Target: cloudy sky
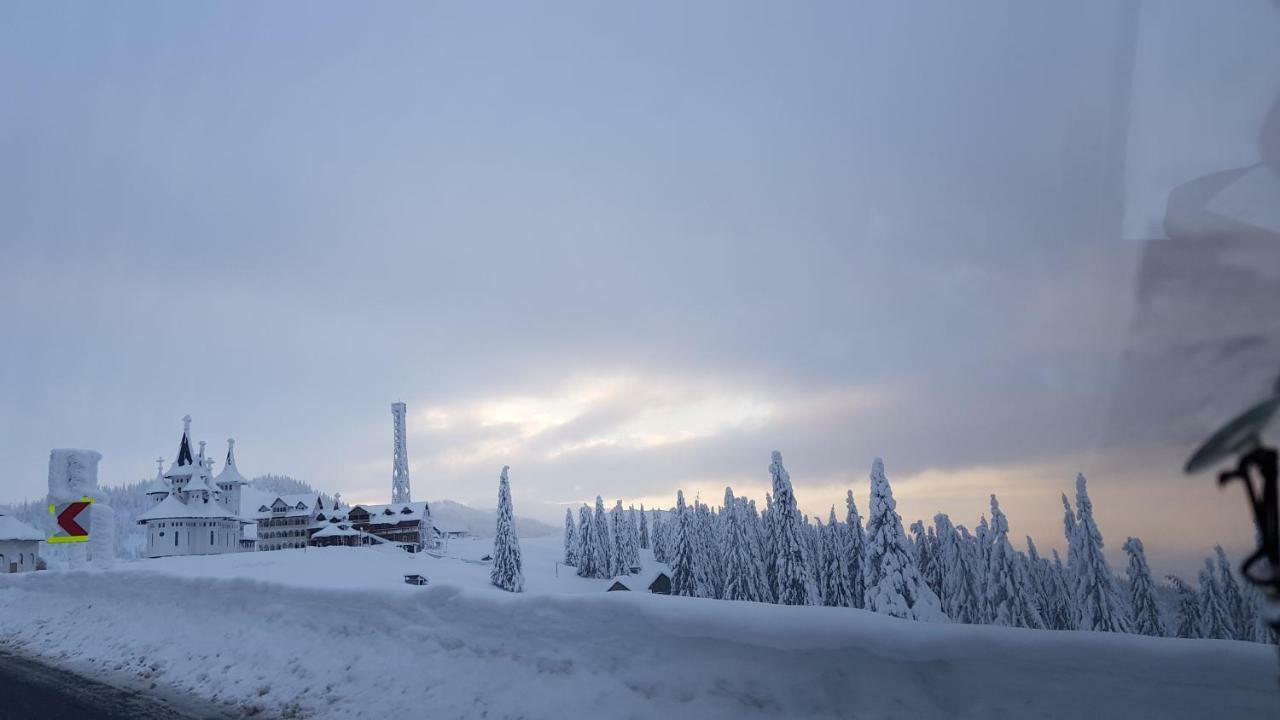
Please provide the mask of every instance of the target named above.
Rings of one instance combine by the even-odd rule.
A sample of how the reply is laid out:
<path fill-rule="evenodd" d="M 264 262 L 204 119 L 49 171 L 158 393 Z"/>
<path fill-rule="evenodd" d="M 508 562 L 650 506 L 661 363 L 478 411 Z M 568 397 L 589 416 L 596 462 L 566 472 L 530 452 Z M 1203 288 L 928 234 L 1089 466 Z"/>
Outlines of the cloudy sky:
<path fill-rule="evenodd" d="M 1142 245 L 1122 232 L 1125 186 L 1146 177 L 1124 166 L 1131 116 L 1184 142 L 1130 96 L 1162 98 L 1159 53 L 1178 52 L 1180 31 L 1211 44 L 1252 27 L 1264 39 L 1280 22 L 1267 4 L 1216 24 L 1164 11 L 1153 21 L 1135 4 L 920 3 L 780 5 L 588 2 L 516 7 L 462 3 L 195 5 L 162 3 L 9 5 L 0 11 L 0 502 L 42 496 L 50 447 L 89 447 L 103 452 L 102 483 L 137 481 L 175 451 L 184 413 L 219 455 L 232 435 L 245 474 L 286 473 L 355 501 L 389 498 L 392 401 L 407 401 L 414 496 L 492 505 L 500 466 L 510 464 L 517 512 L 557 523 L 565 507 L 596 497 L 668 505 L 678 488 L 717 502 L 727 484 L 762 501 L 770 450 L 782 450 L 805 511 L 823 514 L 852 487 L 864 506 L 871 458 L 883 456 L 908 520 L 945 510 L 971 527 L 997 491 L 1015 530 L 1061 547 L 1061 493 L 1086 472 L 1111 549 L 1140 534 L 1159 568 L 1192 562 L 1219 541 L 1239 550 L 1250 540 L 1238 499 L 1177 471 L 1195 437 L 1158 437 L 1140 447 L 1107 439 L 1117 374 L 1130 339 Z M 1209 141 L 1178 180 L 1251 161 L 1252 138 L 1273 87 L 1240 102 L 1243 119 Z M 1208 122 L 1204 108 L 1177 122 Z M 1271 65 L 1242 76 L 1276 77 Z"/>

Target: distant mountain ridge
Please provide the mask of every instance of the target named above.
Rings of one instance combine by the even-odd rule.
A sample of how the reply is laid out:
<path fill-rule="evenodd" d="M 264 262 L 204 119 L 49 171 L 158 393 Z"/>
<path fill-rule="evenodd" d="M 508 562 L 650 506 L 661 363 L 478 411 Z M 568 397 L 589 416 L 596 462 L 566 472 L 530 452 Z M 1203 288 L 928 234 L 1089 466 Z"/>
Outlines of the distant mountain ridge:
<path fill-rule="evenodd" d="M 437 527 L 450 530 L 463 530 L 472 536 L 489 537 L 494 535 L 496 526 L 496 508 L 489 510 L 479 510 L 451 500 L 431 500 L 430 504 L 433 520 Z M 516 533 L 521 537 L 541 537 L 555 534 L 562 530 L 548 524 L 531 518 L 515 516 Z"/>

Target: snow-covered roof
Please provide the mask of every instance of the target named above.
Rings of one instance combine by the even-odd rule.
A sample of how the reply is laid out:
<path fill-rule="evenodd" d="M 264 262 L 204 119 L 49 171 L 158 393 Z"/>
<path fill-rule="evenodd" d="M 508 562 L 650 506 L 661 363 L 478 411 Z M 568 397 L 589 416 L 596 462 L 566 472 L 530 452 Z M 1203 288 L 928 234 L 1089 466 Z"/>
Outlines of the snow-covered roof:
<path fill-rule="evenodd" d="M 423 520 L 430 521 L 430 514 L 427 502 L 412 502 L 408 503 L 378 504 L 362 504 L 353 506 L 348 512 L 348 516 L 357 509 L 362 509 L 370 515 L 370 525 L 386 525 Z"/>
<path fill-rule="evenodd" d="M 349 525 L 345 523 L 337 523 L 325 527 L 312 534 L 311 538 L 320 537 L 357 536 L 364 534 L 360 531 L 353 528 Z"/>
<path fill-rule="evenodd" d="M 612 578 L 611 583 L 620 583 L 632 591 L 647 591 L 660 574 L 664 574 L 670 577 L 670 570 L 666 564 L 657 563 L 648 566 L 639 573 L 630 575 L 622 575 Z"/>
<path fill-rule="evenodd" d="M 44 534 L 11 516 L 5 515 L 0 515 L 0 540 L 37 541 L 45 540 Z"/>
<path fill-rule="evenodd" d="M 247 485 L 248 481 L 239 473 L 236 464 L 234 453 L 234 439 L 228 439 L 228 449 L 224 466 L 221 472 L 214 478 L 214 482 L 220 485 L 227 485 L 232 484 Z"/>
<path fill-rule="evenodd" d="M 309 516 L 319 500 L 318 493 L 303 493 L 272 496 L 271 500 L 260 505 L 255 509 L 251 516 L 259 518 L 284 517 L 300 516 L 304 515 Z M 287 509 L 276 513 L 271 509 L 278 501 L 282 502 Z"/>
<path fill-rule="evenodd" d="M 216 502 L 193 501 L 189 503 L 184 503 L 174 494 L 170 494 L 154 507 L 139 515 L 138 519 L 139 525 L 152 520 L 173 519 L 237 519 L 236 516 Z"/>

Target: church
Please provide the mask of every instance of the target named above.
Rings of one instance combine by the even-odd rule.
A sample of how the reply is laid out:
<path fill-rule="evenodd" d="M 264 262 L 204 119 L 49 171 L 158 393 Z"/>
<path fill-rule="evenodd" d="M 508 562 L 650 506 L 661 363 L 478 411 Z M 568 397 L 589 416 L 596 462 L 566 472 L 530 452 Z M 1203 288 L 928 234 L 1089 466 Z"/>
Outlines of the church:
<path fill-rule="evenodd" d="M 186 415 L 177 457 L 166 473 L 159 474 L 145 493 L 154 501 L 153 506 L 139 516 L 138 523 L 146 527 L 146 545 L 145 556 L 149 558 L 186 555 L 204 555 L 237 552 L 242 550 L 243 524 L 239 514 L 241 490 L 248 483 L 235 466 L 234 439 L 229 439 L 226 460 L 221 471 L 216 477 L 212 475 L 213 460 L 205 456 L 205 443 L 200 441 L 198 454 L 193 454 L 190 439 L 191 417 Z"/>

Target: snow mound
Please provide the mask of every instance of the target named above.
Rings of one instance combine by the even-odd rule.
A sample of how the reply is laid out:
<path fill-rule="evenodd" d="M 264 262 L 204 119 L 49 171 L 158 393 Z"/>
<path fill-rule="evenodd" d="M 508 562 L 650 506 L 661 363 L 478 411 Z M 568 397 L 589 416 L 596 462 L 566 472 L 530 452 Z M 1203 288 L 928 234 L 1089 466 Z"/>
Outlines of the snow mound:
<path fill-rule="evenodd" d="M 529 592 L 512 595 L 488 584 L 488 566 L 462 559 L 348 548 L 194 557 L 124 563 L 109 571 L 79 570 L 0 577 L 0 641 L 51 658 L 66 667 L 143 687 L 152 682 L 240 709 L 314 718 L 418 717 L 426 707 L 435 717 L 612 718 L 715 718 L 980 717 L 1096 718 L 1104 717 L 1223 718 L 1280 717 L 1273 649 L 1251 643 L 921 623 L 846 608 L 794 607 L 605 591 L 608 580 L 587 580 L 549 566 L 558 538 L 528 542 Z M 402 574 L 426 574 L 428 587 L 405 585 Z M 202 622 L 175 622 L 166 608 L 175 607 Z"/>

